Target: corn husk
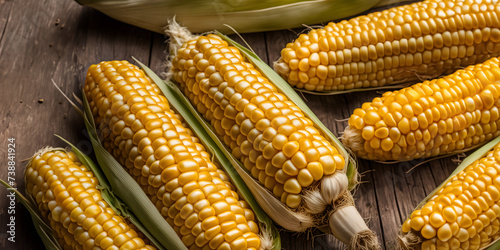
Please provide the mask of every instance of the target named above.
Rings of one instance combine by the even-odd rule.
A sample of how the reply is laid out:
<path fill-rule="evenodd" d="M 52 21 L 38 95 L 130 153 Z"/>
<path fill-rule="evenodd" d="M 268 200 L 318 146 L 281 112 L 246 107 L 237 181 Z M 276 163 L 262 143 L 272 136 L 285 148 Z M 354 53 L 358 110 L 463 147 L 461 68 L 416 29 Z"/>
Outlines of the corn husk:
<path fill-rule="evenodd" d="M 312 120 L 315 126 L 346 160 L 343 170 L 338 170 L 332 175 L 325 177 L 321 180 L 321 185 L 325 184 L 325 190 L 330 190 L 335 184 L 343 187 L 334 190 L 341 190 L 338 196 L 329 198 L 333 201 L 328 200 L 328 204 L 319 211 L 315 206 L 322 207 L 323 202 L 315 198 L 322 195 L 319 185 L 313 187 L 303 194 L 305 199 L 310 199 L 296 209 L 292 209 L 276 198 L 273 194 L 254 179 L 237 159 L 232 155 L 230 150 L 221 142 L 214 130 L 203 118 L 185 96 L 186 104 L 190 109 L 197 113 L 196 117 L 200 120 L 200 124 L 206 124 L 206 129 L 214 141 L 218 143 L 228 158 L 233 159 L 235 168 L 257 199 L 261 206 L 275 222 L 286 229 L 297 232 L 302 232 L 311 227 L 315 227 L 332 234 L 347 245 L 349 249 L 379 249 L 377 237 L 366 225 L 359 213 L 354 207 L 354 202 L 350 191 L 357 185 L 358 175 L 354 160 L 335 137 L 332 132 L 327 129 L 291 87 L 273 70 L 253 52 L 220 33 L 216 33 L 231 46 L 235 46 L 249 62 L 274 84 L 280 93 L 284 95 L 302 110 L 306 117 Z M 173 20 L 166 29 L 166 33 L 171 36 L 170 49 L 171 54 L 175 54 L 182 44 L 192 39 L 196 39 L 196 36 Z M 169 80 L 167 85 L 173 85 Z M 344 219 L 350 218 L 349 223 Z M 168 72 L 167 77 L 172 75 Z"/>
<path fill-rule="evenodd" d="M 167 20 L 174 17 L 195 33 L 210 31 L 215 29 L 225 33 L 233 33 L 224 24 L 230 25 L 240 33 L 246 33 L 285 29 L 320 23 L 332 20 L 344 18 L 361 13 L 371 8 L 409 0 L 283 0 L 224 0 L 210 1 L 188 0 L 76 0 L 79 4 L 93 8 L 117 20 L 155 32 L 163 33 L 163 29 L 167 24 Z"/>

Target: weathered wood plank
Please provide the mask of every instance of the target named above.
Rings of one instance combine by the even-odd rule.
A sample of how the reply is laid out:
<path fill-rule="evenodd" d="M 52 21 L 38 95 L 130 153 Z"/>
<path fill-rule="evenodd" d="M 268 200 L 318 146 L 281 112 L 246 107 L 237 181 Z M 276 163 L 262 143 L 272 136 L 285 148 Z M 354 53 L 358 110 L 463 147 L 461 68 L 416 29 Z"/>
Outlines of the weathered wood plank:
<path fill-rule="evenodd" d="M 77 114 L 52 85 L 51 78 L 68 94 L 79 93 L 84 80 L 86 68 L 92 64 L 103 60 L 120 59 L 131 59 L 132 54 L 141 60 L 149 61 L 149 56 L 151 33 L 143 30 L 119 23 L 89 8 L 84 8 L 71 1 L 8 1 L 12 6 L 11 14 L 4 14 L 6 3 L 2 1 L 2 20 L 7 19 L 0 43 L 0 52 L 2 59 L 0 63 L 3 89 L 0 93 L 0 115 L 5 118 L 1 122 L 3 128 L 0 132 L 1 148 L 0 162 L 6 163 L 7 138 L 15 138 L 17 149 L 16 183 L 19 189 L 24 190 L 23 172 L 25 163 L 20 161 L 32 155 L 35 151 L 47 145 L 58 146 L 66 146 L 52 135 L 56 133 L 63 136 L 87 152 L 91 152 L 90 144 L 86 138 L 82 121 Z M 4 201 L 8 191 L 0 187 L 0 248 L 9 249 L 36 249 L 41 245 L 27 213 L 20 204 L 16 204 L 16 230 L 17 236 L 15 244 L 6 240 L 6 228 L 8 203 Z M 5 179 L 7 171 L 0 171 L 0 178 Z"/>
<path fill-rule="evenodd" d="M 16 138 L 16 184 L 20 191 L 24 191 L 23 172 L 25 163 L 21 161 L 30 156 L 38 149 L 47 145 L 63 145 L 52 134 L 57 133 L 69 138 L 76 138 L 68 134 L 78 134 L 83 128 L 74 123 L 68 122 L 76 118 L 70 107 L 62 102 L 63 98 L 56 93 L 50 82 L 51 78 L 59 82 L 71 82 L 71 70 L 66 71 L 63 77 L 56 76 L 54 72 L 60 67 L 69 69 L 68 65 L 63 65 L 60 60 L 62 51 L 68 49 L 74 50 L 75 46 L 66 43 L 70 35 L 61 30 L 62 25 L 55 26 L 57 18 L 63 16 L 73 23 L 78 16 L 77 6 L 70 1 L 59 3 L 52 1 L 43 2 L 35 1 L 10 1 L 11 10 L 8 16 L 1 16 L 6 19 L 0 46 L 1 59 L 0 63 L 2 82 L 2 90 L 0 94 L 0 114 L 2 118 L 0 136 L 1 140 L 0 159 L 3 165 L 7 163 L 6 152 L 8 138 Z M 16 204 L 15 226 L 16 236 L 15 243 L 8 241 L 6 231 L 8 202 L 4 202 L 8 193 L 4 188 L 0 188 L 0 243 L 0 247 L 6 249 L 33 249 L 41 244 L 33 229 L 32 222 L 21 204 Z M 7 171 L 0 171 L 0 178 L 6 179 Z M 2 13 L 6 4 L 2 3 Z M 68 62 L 66 54 L 63 61 Z"/>
<path fill-rule="evenodd" d="M 405 221 L 407 217 L 415 208 L 426 195 L 422 182 L 421 175 L 421 171 L 425 171 L 427 166 L 421 166 L 421 168 L 411 171 L 414 164 L 407 162 L 403 162 L 392 166 L 387 167 L 393 167 L 394 184 L 395 188 L 395 194 L 399 211 L 400 217 L 400 225 Z"/>
<path fill-rule="evenodd" d="M 12 11 L 11 13 L 12 6 L 14 1 L 12 1 L 0 0 L 0 42 L 1 44 L 2 37 L 5 35 L 4 32 L 11 16 Z M 1 50 L 0 52 L 1 54 Z"/>
<path fill-rule="evenodd" d="M 387 236 L 384 230 L 384 222 L 385 222 L 381 216 L 381 209 L 387 205 L 385 201 L 386 196 L 380 197 L 382 195 L 376 191 L 380 190 L 377 178 L 385 175 L 380 173 L 381 170 L 388 171 L 384 168 L 376 169 L 373 162 L 360 159 L 358 159 L 358 172 L 364 175 L 355 196 L 356 200 L 356 205 L 362 215 L 369 220 L 368 226 L 377 234 L 379 241 L 384 249 L 386 246 Z M 347 126 L 347 120 L 356 108 L 361 107 L 362 103 L 370 100 L 378 94 L 375 91 L 368 92 L 356 93 L 338 96 L 331 96 L 331 98 L 342 99 L 347 105 L 347 109 L 345 109 L 343 117 L 344 121 L 338 125 L 342 127 L 342 132 Z M 392 184 L 392 180 L 388 182 L 384 181 L 388 185 Z"/>
<path fill-rule="evenodd" d="M 263 61 L 268 63 L 268 59 L 267 48 L 265 37 L 265 33 L 248 33 L 246 34 L 241 34 L 239 35 L 235 34 L 228 36 L 232 39 L 246 47 L 248 47 L 263 60 Z"/>
<path fill-rule="evenodd" d="M 300 29 L 294 29 L 292 30 L 283 30 L 270 32 L 266 32 L 267 53 L 270 61 L 270 66 L 275 61 L 279 59 L 281 55 L 281 50 L 285 47 L 287 43 L 292 42 L 296 38 L 298 33 Z"/>
<path fill-rule="evenodd" d="M 163 73 L 164 73 L 166 69 L 166 65 L 165 64 L 168 54 L 168 47 L 166 41 L 166 36 L 161 34 L 153 34 L 150 55 L 150 59 L 148 64 L 150 68 L 162 78 L 163 78 Z"/>

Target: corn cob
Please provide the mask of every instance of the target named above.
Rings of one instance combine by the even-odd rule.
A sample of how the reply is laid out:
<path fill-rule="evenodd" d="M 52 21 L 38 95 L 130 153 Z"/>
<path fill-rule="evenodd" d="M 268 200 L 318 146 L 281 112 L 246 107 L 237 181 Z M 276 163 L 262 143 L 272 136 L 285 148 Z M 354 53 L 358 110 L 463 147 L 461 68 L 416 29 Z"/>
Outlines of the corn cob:
<path fill-rule="evenodd" d="M 345 243 L 359 248 L 356 235 L 365 235 L 367 249 L 378 249 L 377 237 L 368 228 L 354 207 L 350 193 L 346 190 L 348 182 L 344 169 L 347 163 L 336 147 L 329 142 L 302 111 L 282 93 L 244 57 L 236 47 L 231 46 L 218 35 L 210 34 L 204 36 L 184 35 L 190 32 L 173 21 L 167 31 L 173 41 L 170 45 L 171 53 L 171 66 L 169 74 L 172 80 L 178 83 L 181 89 L 192 104 L 211 125 L 214 131 L 236 159 L 240 161 L 250 175 L 278 199 L 273 199 L 283 207 L 280 212 L 290 211 L 304 211 L 307 218 L 322 214 L 329 220 L 332 233 Z M 336 215 L 340 214 L 333 205 L 337 199 L 341 200 L 338 207 L 347 207 L 352 218 L 361 218 L 353 221 L 355 230 L 339 234 L 335 232 L 338 228 L 344 229 Z M 287 229 L 297 231 L 306 230 L 309 219 L 304 219 L 301 225 L 294 228 L 288 225 L 280 224 Z M 312 224 L 323 225 L 324 221 L 317 221 Z"/>
<path fill-rule="evenodd" d="M 179 52 L 172 62 L 173 79 L 180 84 L 185 94 L 206 120 L 210 121 L 216 132 L 250 173 L 290 207 L 295 208 L 301 204 L 300 194 L 303 188 L 307 188 L 324 176 L 333 174 L 337 169 L 342 170 L 345 164 L 344 158 L 338 152 L 319 132 L 313 125 L 312 121 L 308 118 L 291 102 L 282 94 L 249 63 L 245 61 L 236 48 L 230 47 L 216 35 L 210 35 L 188 42 Z"/>
<path fill-rule="evenodd" d="M 473 162 L 444 183 L 435 194 L 418 209 L 414 211 L 408 219 L 402 224 L 402 237 L 400 242 L 405 249 L 482 249 L 498 239 L 500 235 L 499 229 L 500 225 L 500 143 L 479 159 Z"/>
<path fill-rule="evenodd" d="M 402 6 L 335 23 L 331 23 L 320 29 L 313 29 L 307 34 L 301 34 L 293 43 L 288 43 L 281 53 L 281 57 L 275 64 L 275 70 L 294 87 L 311 91 L 333 91 L 375 87 L 432 78 L 444 74 L 449 74 L 461 67 L 483 62 L 491 57 L 499 56 L 500 46 L 500 7 L 496 0 L 475 1 L 471 0 L 429 0 L 408 5 Z"/>
<path fill-rule="evenodd" d="M 356 109 L 350 117 L 342 139 L 343 143 L 350 148 L 361 158 L 384 161 L 393 160 L 408 160 L 452 153 L 458 150 L 466 150 L 492 139 L 500 134 L 499 128 L 500 124 L 499 102 L 500 88 L 500 59 L 492 58 L 484 63 L 468 67 L 442 78 L 416 84 L 398 91 L 389 91 Z"/>
<path fill-rule="evenodd" d="M 153 247 L 145 244 L 143 234 L 136 231 L 134 226 L 116 213 L 101 196 L 101 191 L 97 190 L 98 181 L 87 167 L 81 164 L 74 153 L 48 148 L 40 151 L 33 156 L 26 168 L 25 175 L 26 192 L 33 197 L 44 219 L 49 222 L 57 237 L 61 246 L 66 249 L 154 249 Z"/>
<path fill-rule="evenodd" d="M 84 91 L 100 133 L 101 140 L 104 146 L 128 171 L 136 180 L 167 221 L 174 229 L 187 247 L 191 249 L 259 249 L 262 243 L 257 235 L 259 229 L 253 214 L 247 203 L 239 198 L 225 173 L 210 160 L 210 156 L 191 131 L 182 124 L 182 118 L 171 110 L 167 101 L 158 88 L 138 67 L 125 61 L 110 61 L 91 66 L 88 71 Z"/>

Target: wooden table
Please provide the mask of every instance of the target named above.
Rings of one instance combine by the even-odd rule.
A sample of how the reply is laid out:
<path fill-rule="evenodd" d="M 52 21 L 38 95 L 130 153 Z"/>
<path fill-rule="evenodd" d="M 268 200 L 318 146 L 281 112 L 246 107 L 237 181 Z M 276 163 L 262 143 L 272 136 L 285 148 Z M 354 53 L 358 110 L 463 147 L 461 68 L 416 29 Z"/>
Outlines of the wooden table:
<path fill-rule="evenodd" d="M 83 121 L 52 84 L 52 79 L 67 94 L 75 93 L 79 96 L 87 68 L 92 64 L 105 60 L 122 59 L 131 60 L 132 55 L 159 73 L 164 70 L 162 64 L 166 58 L 164 36 L 134 27 L 114 20 L 92 9 L 81 6 L 70 0 L 0 0 L 0 115 L 2 119 L 0 123 L 0 179 L 7 179 L 7 155 L 9 139 L 15 139 L 15 182 L 20 191 L 24 191 L 23 171 L 26 159 L 43 146 L 66 146 L 53 135 L 58 134 L 74 143 L 86 153 L 91 153 L 90 143 L 84 128 Z M 403 220 L 424 197 L 446 178 L 457 165 L 451 157 L 429 162 L 407 173 L 415 162 L 390 165 L 384 165 L 369 161 L 358 160 L 359 172 L 363 173 L 362 183 L 355 195 L 357 208 L 368 221 L 368 226 L 377 233 L 380 241 L 386 249 L 393 249 L 396 236 Z M 335 96 L 323 96 L 303 95 L 311 108 L 338 137 L 346 125 L 345 120 L 355 108 L 378 95 L 375 91 Z M 15 206 L 15 243 L 8 241 L 7 230 L 9 202 L 7 190 L 0 186 L 0 249 L 41 249 L 41 242 L 34 229 L 27 211 L 18 202 Z M 288 42 L 296 37 L 297 29 L 281 31 L 247 34 L 242 36 L 265 62 L 271 63 L 279 57 L 280 49 Z M 282 231 L 282 244 L 284 249 L 342 249 L 343 245 L 332 236 L 317 233 L 298 234 Z"/>

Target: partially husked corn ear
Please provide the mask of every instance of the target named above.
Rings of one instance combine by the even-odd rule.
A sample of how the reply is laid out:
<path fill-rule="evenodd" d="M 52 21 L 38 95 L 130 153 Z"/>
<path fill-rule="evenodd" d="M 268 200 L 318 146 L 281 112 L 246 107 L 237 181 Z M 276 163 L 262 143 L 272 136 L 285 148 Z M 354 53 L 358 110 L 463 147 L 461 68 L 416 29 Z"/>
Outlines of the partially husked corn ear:
<path fill-rule="evenodd" d="M 195 35 L 171 19 L 165 31 L 169 37 L 168 79 L 176 83 L 189 101 L 186 105 L 189 109 L 196 109 L 202 115 L 195 118 L 203 122 L 208 121 L 211 126 L 206 128 L 210 136 L 217 136 L 220 140 L 214 139 L 226 156 L 234 162 L 235 168 L 247 185 L 264 211 L 277 223 L 286 229 L 297 232 L 302 232 L 313 227 L 323 228 L 345 244 L 350 249 L 381 249 L 376 235 L 368 227 L 354 205 L 354 201 L 348 189 L 349 184 L 355 185 L 356 172 L 355 167 L 348 154 L 337 140 L 306 107 L 301 111 L 302 103 L 294 91 L 262 61 L 254 54 L 222 34 Z"/>
<path fill-rule="evenodd" d="M 136 180 L 158 209 L 189 249 L 259 249 L 261 243 L 257 234 L 259 230 L 253 213 L 246 202 L 240 199 L 225 173 L 215 165 L 197 137 L 194 136 L 191 130 L 183 125 L 181 117 L 170 109 L 167 99 L 160 92 L 159 88 L 136 66 L 124 61 L 110 61 L 91 66 L 88 71 L 84 91 L 99 131 L 99 135 L 105 148 L 119 161 Z"/>
<path fill-rule="evenodd" d="M 345 162 L 344 158 L 319 132 L 299 108 L 284 95 L 248 61 L 241 55 L 237 48 L 230 46 L 217 35 L 210 34 L 190 40 L 183 44 L 172 60 L 172 79 L 178 83 L 186 96 L 203 116 L 211 124 L 222 141 L 232 150 L 232 154 L 241 162 L 252 176 L 273 193 L 279 199 L 291 208 L 298 208 L 302 201 L 302 191 L 328 175 L 344 168 Z"/>
<path fill-rule="evenodd" d="M 475 161 L 446 182 L 442 188 L 419 209 L 415 210 L 402 226 L 402 242 L 408 243 L 411 236 L 420 238 L 420 246 L 404 249 L 481 249 L 500 237 L 500 214 L 500 144 L 498 144 L 482 158 Z"/>
<path fill-rule="evenodd" d="M 500 134 L 500 59 L 493 58 L 481 64 L 471 66 L 439 79 L 424 82 L 396 91 L 389 91 L 356 109 L 349 119 L 347 127 L 342 138 L 343 143 L 354 151 L 356 155 L 362 158 L 381 161 L 398 160 L 408 160 L 452 153 L 458 150 L 464 150 L 488 141 Z"/>
<path fill-rule="evenodd" d="M 82 165 L 74 153 L 60 150 L 45 149 L 35 154 L 28 164 L 25 173 L 26 192 L 33 197 L 44 219 L 48 221 L 55 233 L 60 245 L 65 249 L 154 249 L 153 247 L 145 244 L 143 234 L 136 231 L 134 226 L 116 213 L 101 196 L 101 192 L 98 188 L 99 183 L 97 179 L 87 167 Z"/>
<path fill-rule="evenodd" d="M 397 7 L 379 12 L 372 13 L 336 23 L 331 23 L 320 29 L 313 29 L 307 34 L 301 34 L 293 43 L 288 43 L 281 53 L 281 57 L 275 64 L 275 70 L 294 87 L 314 91 L 332 91 L 376 87 L 435 77 L 445 74 L 449 74 L 461 67 L 483 62 L 489 58 L 499 56 L 500 48 L 500 6 L 496 0 L 475 1 L 471 0 L 429 0 Z"/>

